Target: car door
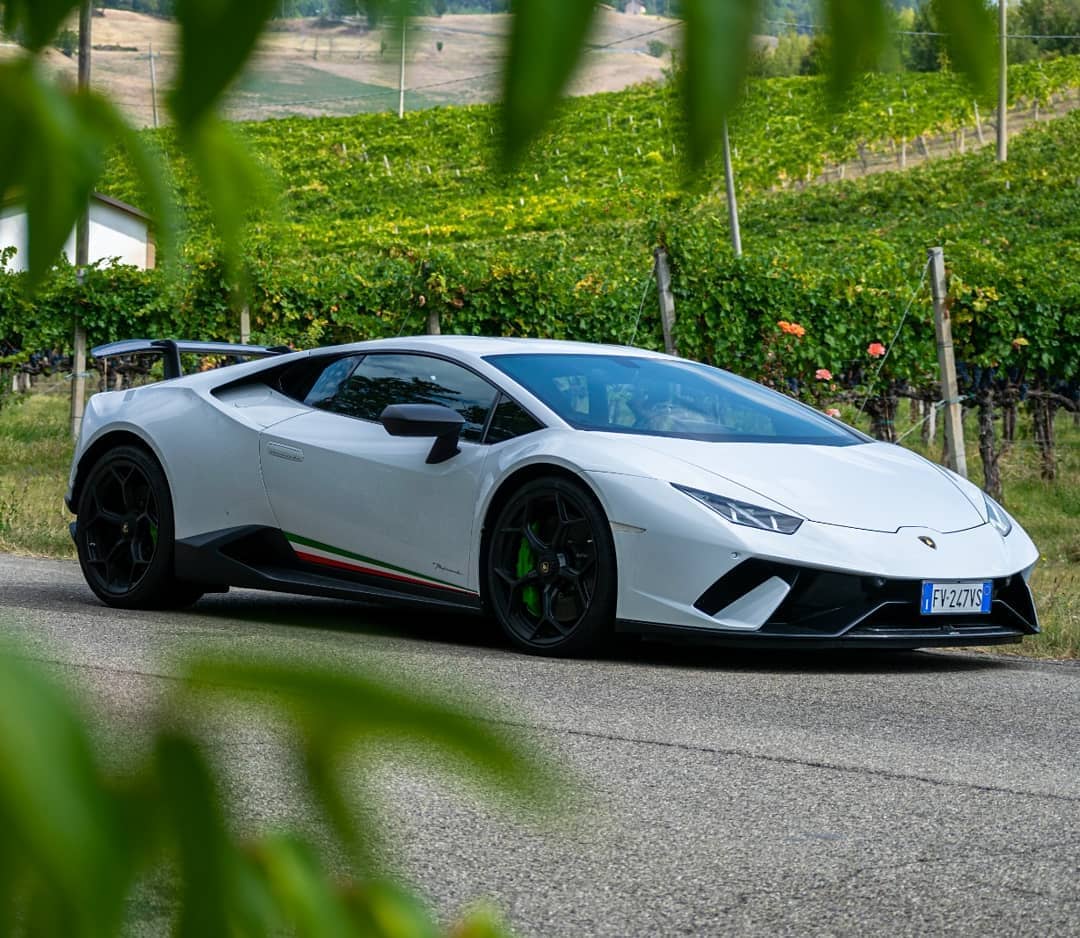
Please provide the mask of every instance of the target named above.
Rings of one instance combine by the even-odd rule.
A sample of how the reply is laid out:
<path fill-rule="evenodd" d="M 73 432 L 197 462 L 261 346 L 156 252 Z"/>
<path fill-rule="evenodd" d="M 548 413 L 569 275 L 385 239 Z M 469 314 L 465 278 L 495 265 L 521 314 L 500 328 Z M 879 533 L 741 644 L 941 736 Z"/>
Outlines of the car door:
<path fill-rule="evenodd" d="M 313 409 L 261 434 L 261 459 L 264 481 L 276 518 L 300 559 L 406 592 L 470 597 L 479 591 L 470 558 L 475 512 L 487 448 L 479 442 L 498 391 L 487 381 L 460 365 L 435 356 L 410 353 L 375 353 L 333 363 L 315 382 L 305 401 Z M 442 404 L 456 410 L 465 420 L 457 455 L 434 465 L 425 461 L 434 439 L 391 436 L 377 419 L 387 405 L 406 403 Z"/>

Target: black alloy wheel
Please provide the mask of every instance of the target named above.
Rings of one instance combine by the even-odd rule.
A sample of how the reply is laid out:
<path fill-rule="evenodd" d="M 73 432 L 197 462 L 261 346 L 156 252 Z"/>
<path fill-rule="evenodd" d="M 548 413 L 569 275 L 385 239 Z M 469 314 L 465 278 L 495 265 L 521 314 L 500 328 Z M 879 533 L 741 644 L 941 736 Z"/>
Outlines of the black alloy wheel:
<path fill-rule="evenodd" d="M 593 648 L 612 630 L 616 592 L 616 559 L 608 521 L 591 493 L 568 479 L 552 476 L 531 481 L 516 492 L 500 510 L 490 537 L 487 559 L 488 598 L 497 618 L 512 642 L 526 651 L 555 655 L 581 654 Z"/>
<path fill-rule="evenodd" d="M 177 581 L 173 574 L 173 551 L 174 527 L 171 498 L 164 474 L 155 460 L 145 451 L 135 446 L 120 446 L 106 452 L 93 467 L 82 488 L 77 507 L 76 543 L 80 564 L 87 582 L 95 594 L 108 605 L 121 608 L 173 608 L 191 605 L 204 592 L 194 584 Z"/>

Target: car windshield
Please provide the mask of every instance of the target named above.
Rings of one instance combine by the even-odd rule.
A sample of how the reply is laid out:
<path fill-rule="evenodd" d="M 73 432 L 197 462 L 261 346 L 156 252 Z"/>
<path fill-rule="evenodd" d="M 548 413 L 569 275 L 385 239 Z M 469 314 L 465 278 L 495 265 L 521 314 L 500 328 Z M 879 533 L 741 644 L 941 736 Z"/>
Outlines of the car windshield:
<path fill-rule="evenodd" d="M 586 354 L 499 354 L 485 359 L 536 396 L 576 429 L 722 442 L 762 442 L 843 446 L 865 442 L 867 438 L 822 413 L 756 383 L 712 367 L 684 361 L 620 355 Z"/>

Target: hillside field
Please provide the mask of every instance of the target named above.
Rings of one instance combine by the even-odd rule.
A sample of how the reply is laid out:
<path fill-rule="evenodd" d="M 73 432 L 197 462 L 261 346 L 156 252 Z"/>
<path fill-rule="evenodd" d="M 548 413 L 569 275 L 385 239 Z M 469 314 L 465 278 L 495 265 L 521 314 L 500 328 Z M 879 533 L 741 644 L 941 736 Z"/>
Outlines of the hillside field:
<path fill-rule="evenodd" d="M 257 120 L 287 116 L 344 115 L 397 109 L 399 38 L 382 29 L 368 30 L 363 22 L 324 23 L 313 19 L 272 21 L 257 54 L 228 101 L 227 116 L 235 120 Z M 509 15 L 449 15 L 417 18 L 407 42 L 406 103 L 410 109 L 437 105 L 491 102 L 497 97 Z M 165 123 L 164 92 L 176 70 L 178 46 L 174 24 L 164 19 L 123 10 L 106 9 L 92 21 L 92 85 L 115 99 L 137 127 L 153 126 L 149 49 L 154 47 L 160 120 Z M 604 9 L 590 42 L 594 45 L 570 91 L 575 95 L 617 90 L 640 82 L 659 79 L 670 60 L 649 55 L 646 44 L 650 38 L 674 43 L 677 21 L 648 16 L 630 16 Z M 51 49 L 46 56 L 48 67 L 75 80 L 77 61 Z M 6 53 L 0 42 L 0 58 Z"/>

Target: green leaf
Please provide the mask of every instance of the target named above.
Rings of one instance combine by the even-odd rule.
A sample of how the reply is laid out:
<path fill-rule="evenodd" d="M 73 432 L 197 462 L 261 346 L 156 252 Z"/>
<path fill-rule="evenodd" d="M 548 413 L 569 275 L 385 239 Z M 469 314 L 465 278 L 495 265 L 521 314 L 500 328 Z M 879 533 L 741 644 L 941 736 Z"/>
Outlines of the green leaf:
<path fill-rule="evenodd" d="M 345 787 L 341 772 L 344 746 L 341 729 L 336 722 L 328 723 L 320 717 L 319 722 L 308 722 L 305 726 L 304 739 L 301 745 L 304 758 L 304 768 L 311 793 L 322 809 L 332 829 L 336 832 L 356 866 L 361 869 L 373 869 L 381 845 L 376 831 L 368 825 L 360 825 L 345 793 Z M 348 786 L 352 799 L 361 801 L 365 788 L 363 781 L 353 777 Z"/>
<path fill-rule="evenodd" d="M 2 6 L 4 31 L 12 35 L 19 34 L 23 45 L 35 52 L 45 47 L 56 34 L 65 19 L 80 6 L 80 0 L 8 0 Z"/>
<path fill-rule="evenodd" d="M 595 0 L 516 0 L 510 39 L 508 63 L 504 74 L 503 155 L 506 165 L 512 165 L 539 134 L 553 113 L 578 62 L 596 9 Z"/>
<path fill-rule="evenodd" d="M 376 878 L 354 886 L 347 891 L 345 899 L 356 933 L 373 938 L 438 938 L 439 932 L 426 906 L 414 895 L 404 888 L 388 880 Z"/>
<path fill-rule="evenodd" d="M 487 904 L 480 904 L 468 910 L 463 918 L 454 929 L 454 938 L 511 938 L 512 932 L 499 912 Z"/>
<path fill-rule="evenodd" d="M 967 76 L 979 94 L 992 94 L 998 71 L 998 45 L 995 26 L 996 11 L 986 5 L 985 0 L 946 0 L 935 4 L 934 8 L 945 36 L 945 44 L 955 68 Z"/>
<path fill-rule="evenodd" d="M 758 0 L 685 0 L 683 96 L 688 122 L 688 148 L 691 167 L 698 170 L 720 142 L 725 118 L 732 109 L 745 74 L 750 52 L 751 37 L 759 10 Z"/>
<path fill-rule="evenodd" d="M 0 653 L 0 820 L 6 842 L 17 847 L 7 855 L 5 874 L 20 866 L 46 892 L 50 919 L 68 922 L 69 934 L 93 936 L 116 934 L 122 916 L 124 892 L 132 870 L 118 818 L 117 805 L 106 790 L 85 727 L 70 699 L 31 664 L 6 652 Z"/>
<path fill-rule="evenodd" d="M 299 838 L 291 835 L 281 834 L 264 838 L 252 848 L 251 855 L 285 917 L 294 927 L 299 938 L 351 938 L 353 933 L 344 902 L 334 889 L 311 846 Z"/>
<path fill-rule="evenodd" d="M 130 126 L 112 102 L 100 96 L 92 94 L 79 99 L 85 123 L 95 128 L 102 137 L 121 150 L 133 170 L 141 192 L 146 201 L 141 207 L 151 217 L 158 249 L 167 259 L 172 259 L 177 227 L 176 208 L 162 172 L 161 155 L 150 150 L 143 137 Z"/>
<path fill-rule="evenodd" d="M 190 682 L 213 685 L 226 692 L 255 692 L 297 718 L 301 725 L 331 727 L 340 746 L 377 737 L 412 740 L 434 748 L 460 761 L 463 757 L 475 771 L 523 798 L 531 805 L 550 806 L 559 788 L 552 769 L 484 720 L 408 688 L 399 688 L 335 666 L 302 665 L 271 659 L 240 662 L 208 659 L 195 663 L 190 672 Z"/>
<path fill-rule="evenodd" d="M 13 192 L 25 203 L 28 213 L 28 245 L 29 287 L 36 286 L 56 261 L 80 213 L 85 210 L 94 182 L 101 169 L 105 144 L 93 127 L 87 127 L 75 94 L 63 91 L 39 74 L 30 60 L 0 67 L 0 111 L 7 111 L 4 130 L 11 147 L 0 163 L 0 192 Z"/>
<path fill-rule="evenodd" d="M 180 28 L 181 57 L 177 82 L 169 97 L 170 108 L 181 129 L 191 129 L 210 113 L 231 82 L 237 77 L 249 57 L 266 22 L 278 7 L 277 0 L 176 0 L 175 13 Z"/>
<path fill-rule="evenodd" d="M 175 934 L 180 938 L 211 938 L 229 935 L 227 884 L 235 875 L 233 855 L 220 805 L 220 796 L 203 755 L 192 741 L 178 734 L 165 731 L 156 742 L 155 760 L 162 803 L 169 814 L 182 882 L 180 918 Z"/>
<path fill-rule="evenodd" d="M 850 90 L 857 76 L 873 70 L 877 67 L 888 37 L 888 14 L 883 0 L 826 0 L 826 17 L 833 54 L 829 58 L 829 85 L 834 99 L 839 99 Z"/>
<path fill-rule="evenodd" d="M 26 204 L 28 215 L 28 288 L 35 288 L 54 266 L 80 215 L 85 211 L 109 148 L 117 144 L 127 153 L 149 201 L 148 210 L 157 221 L 166 245 L 173 225 L 171 203 L 156 164 L 141 141 L 110 102 L 95 94 L 63 89 L 44 76 L 31 59 L 0 66 L 0 136 L 7 144 L 0 148 L 0 193 L 9 192 Z"/>
<path fill-rule="evenodd" d="M 238 137 L 223 123 L 212 117 L 206 117 L 182 139 L 203 189 L 203 195 L 224 250 L 227 265 L 234 279 L 242 279 L 241 241 L 245 224 L 253 210 L 267 203 L 269 190 L 268 180 Z"/>

